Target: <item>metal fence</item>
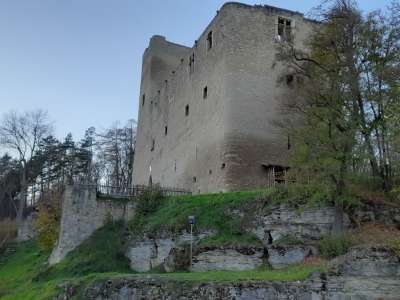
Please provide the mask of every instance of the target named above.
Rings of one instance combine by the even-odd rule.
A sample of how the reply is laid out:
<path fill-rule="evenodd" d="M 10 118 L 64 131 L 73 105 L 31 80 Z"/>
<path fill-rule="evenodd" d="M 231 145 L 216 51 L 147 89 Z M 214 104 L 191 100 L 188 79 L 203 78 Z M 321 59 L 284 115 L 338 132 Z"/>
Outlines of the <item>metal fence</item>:
<path fill-rule="evenodd" d="M 139 196 L 145 192 L 150 190 L 153 188 L 161 191 L 164 196 L 172 196 L 189 195 L 192 193 L 186 190 L 168 187 L 152 186 L 137 185 L 128 187 L 110 186 L 104 185 L 97 185 L 96 188 L 97 194 L 100 196 L 107 197 L 130 198 L 135 198 Z"/>

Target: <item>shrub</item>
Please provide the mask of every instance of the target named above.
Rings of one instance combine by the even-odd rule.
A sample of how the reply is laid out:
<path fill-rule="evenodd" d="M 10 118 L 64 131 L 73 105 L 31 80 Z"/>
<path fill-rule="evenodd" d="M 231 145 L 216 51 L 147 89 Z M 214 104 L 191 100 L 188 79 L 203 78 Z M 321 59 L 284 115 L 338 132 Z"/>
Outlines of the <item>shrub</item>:
<path fill-rule="evenodd" d="M 16 221 L 14 220 L 9 219 L 5 219 L 1 221 L 0 222 L 0 251 L 1 253 L 3 247 L 17 236 L 17 228 Z"/>
<path fill-rule="evenodd" d="M 40 247 L 44 250 L 48 251 L 52 249 L 58 237 L 60 220 L 61 218 L 61 192 L 57 191 L 52 191 L 44 195 L 40 202 L 38 214 L 35 220 L 34 225 L 37 231 L 38 235 L 38 243 Z"/>
<path fill-rule="evenodd" d="M 137 202 L 137 214 L 144 216 L 146 216 L 155 212 L 156 212 L 162 203 L 165 197 L 164 196 L 161 189 L 158 185 L 155 185 L 151 187 L 147 187 L 143 193 L 138 197 Z"/>
<path fill-rule="evenodd" d="M 279 246 L 286 246 L 303 245 L 304 243 L 304 242 L 295 236 L 288 234 L 290 235 L 286 235 L 279 239 L 274 242 L 273 244 Z"/>
<path fill-rule="evenodd" d="M 398 238 L 399 239 L 394 239 L 387 242 L 387 243 L 389 247 L 393 252 L 396 256 L 400 258 L 400 239 Z"/>
<path fill-rule="evenodd" d="M 348 252 L 348 250 L 352 245 L 353 244 L 351 238 L 347 235 L 331 235 L 333 236 L 328 236 L 322 239 L 319 243 L 319 249 L 321 253 L 324 257 L 331 258 L 342 255 Z"/>
<path fill-rule="evenodd" d="M 328 185 L 312 183 L 308 184 L 295 183 L 286 186 L 282 185 L 279 185 L 275 187 L 272 197 L 274 202 L 277 204 L 285 203 L 290 204 L 305 204 L 307 203 L 312 206 L 323 206 L 328 205 L 331 201 L 332 197 L 332 193 Z"/>

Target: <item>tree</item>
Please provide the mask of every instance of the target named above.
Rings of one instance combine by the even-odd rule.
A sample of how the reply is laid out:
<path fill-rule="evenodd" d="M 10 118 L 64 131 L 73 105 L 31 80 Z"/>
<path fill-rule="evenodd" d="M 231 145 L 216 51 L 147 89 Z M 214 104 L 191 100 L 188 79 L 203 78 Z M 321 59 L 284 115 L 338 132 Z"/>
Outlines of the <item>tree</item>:
<path fill-rule="evenodd" d="M 0 158 L 0 219 L 5 218 L 14 218 L 16 214 L 17 210 L 14 202 L 14 198 L 20 189 L 20 182 L 19 169 L 18 162 L 11 157 L 7 153 Z"/>
<path fill-rule="evenodd" d="M 110 128 L 105 130 L 105 131 L 96 135 L 97 139 L 96 144 L 98 152 L 97 159 L 101 165 L 103 170 L 103 180 L 108 184 L 123 187 L 129 187 L 132 182 L 132 178 L 133 162 L 136 132 L 135 121 L 131 120 L 125 126 L 121 127 L 116 123 Z"/>
<path fill-rule="evenodd" d="M 392 185 L 394 160 L 396 156 L 394 142 L 398 136 L 392 125 L 393 111 L 399 111 L 399 94 L 400 39 L 399 4 L 393 3 L 391 9 L 391 15 L 386 16 L 380 12 L 374 12 L 364 17 L 358 9 L 356 3 L 350 0 L 337 0 L 327 2 L 317 10 L 320 21 L 317 25 L 307 44 L 307 51 L 301 51 L 289 42 L 281 43 L 278 58 L 286 64 L 286 70 L 299 79 L 294 86 L 284 111 L 286 121 L 285 126 L 294 141 L 295 149 L 292 154 L 292 166 L 300 172 L 305 172 L 318 181 L 322 180 L 331 187 L 332 198 L 336 208 L 335 231 L 342 231 L 343 217 L 343 202 L 346 197 L 346 181 L 351 173 L 367 170 L 373 176 L 380 179 L 382 188 L 388 192 Z"/>
<path fill-rule="evenodd" d="M 4 115 L 0 123 L 0 144 L 14 152 L 18 155 L 18 161 L 20 165 L 21 187 L 21 198 L 18 204 L 17 215 L 17 221 L 21 221 L 23 216 L 23 212 L 26 204 L 28 183 L 28 161 L 32 158 L 39 146 L 41 140 L 51 132 L 52 128 L 50 122 L 49 124 L 47 113 L 41 110 L 37 110 L 23 113 L 19 113 L 12 111 Z"/>

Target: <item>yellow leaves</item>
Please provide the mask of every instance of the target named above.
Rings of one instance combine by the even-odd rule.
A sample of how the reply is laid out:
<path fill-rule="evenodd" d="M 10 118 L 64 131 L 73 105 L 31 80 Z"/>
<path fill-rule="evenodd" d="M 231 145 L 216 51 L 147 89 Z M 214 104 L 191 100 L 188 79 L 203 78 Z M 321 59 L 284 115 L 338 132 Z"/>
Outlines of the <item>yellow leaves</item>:
<path fill-rule="evenodd" d="M 59 224 L 61 212 L 61 197 L 60 193 L 54 192 L 50 192 L 49 194 L 44 196 L 39 207 L 39 211 L 36 219 L 34 224 L 38 234 L 38 242 L 40 247 L 45 250 L 51 250 L 53 247 L 58 237 L 59 229 Z"/>

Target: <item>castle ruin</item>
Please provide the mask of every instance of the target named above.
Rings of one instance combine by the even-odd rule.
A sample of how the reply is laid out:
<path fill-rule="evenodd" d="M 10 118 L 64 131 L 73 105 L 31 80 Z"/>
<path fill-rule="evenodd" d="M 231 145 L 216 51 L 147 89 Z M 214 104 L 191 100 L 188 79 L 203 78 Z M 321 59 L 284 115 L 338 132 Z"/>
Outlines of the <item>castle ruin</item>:
<path fill-rule="evenodd" d="M 314 24 L 300 13 L 274 7 L 261 5 L 253 6 L 230 2 L 224 4 L 191 48 L 170 42 L 161 36 L 153 36 L 143 56 L 138 125 L 133 177 L 135 184 L 158 183 L 163 186 L 173 186 L 190 190 L 195 193 L 203 193 L 252 189 L 268 186 L 278 180 L 276 175 L 286 172 L 285 164 L 291 141 L 271 122 L 279 113 L 279 108 L 283 97 L 292 84 L 296 84 L 296 78 L 289 74 L 282 83 L 283 66 L 276 60 L 277 44 L 291 39 L 297 48 L 302 48 Z"/>

